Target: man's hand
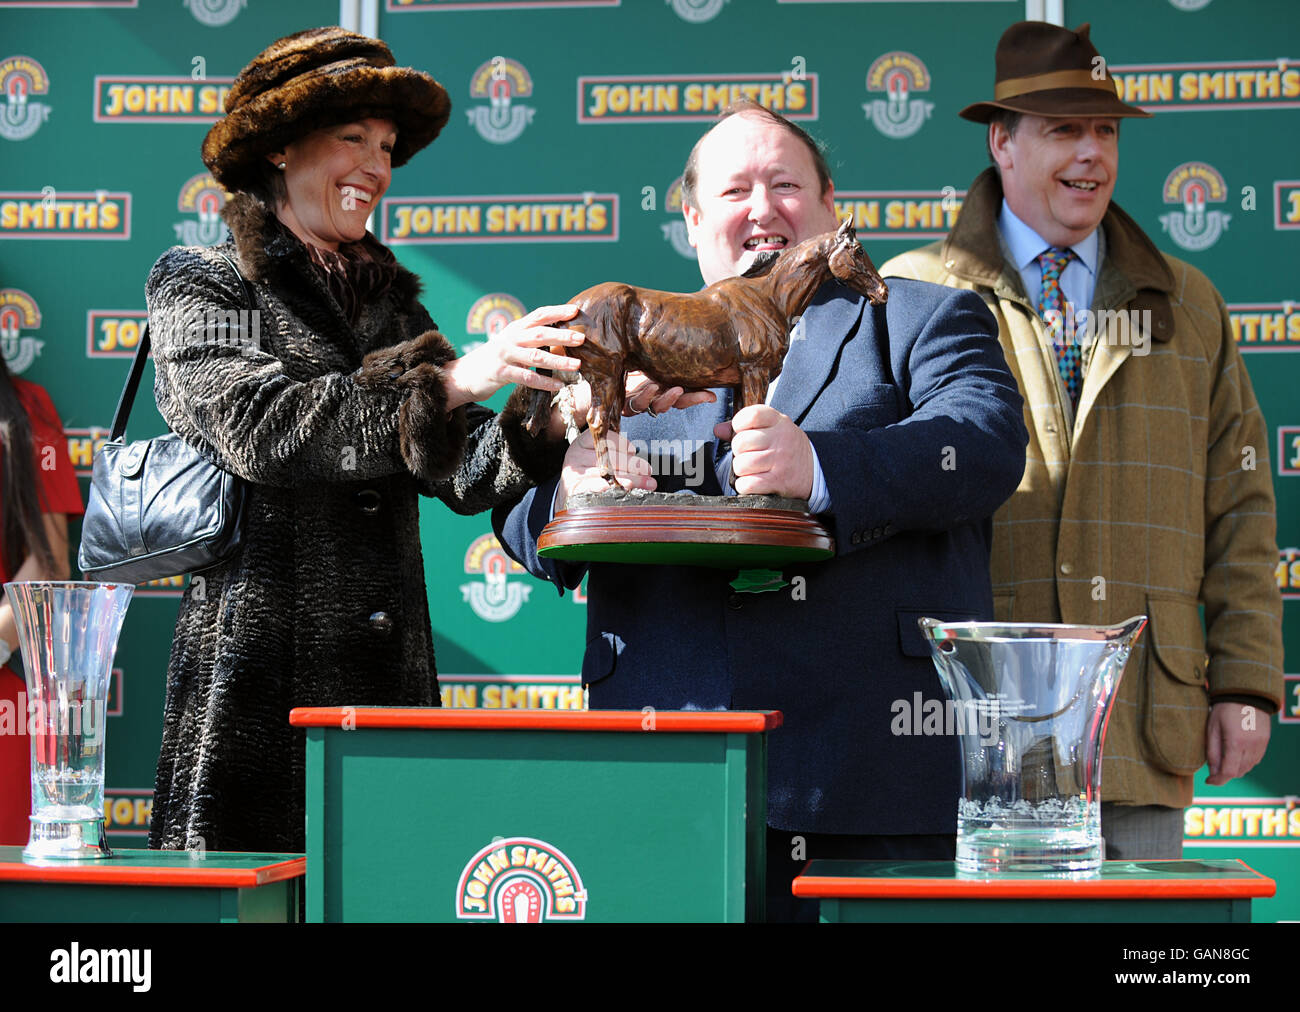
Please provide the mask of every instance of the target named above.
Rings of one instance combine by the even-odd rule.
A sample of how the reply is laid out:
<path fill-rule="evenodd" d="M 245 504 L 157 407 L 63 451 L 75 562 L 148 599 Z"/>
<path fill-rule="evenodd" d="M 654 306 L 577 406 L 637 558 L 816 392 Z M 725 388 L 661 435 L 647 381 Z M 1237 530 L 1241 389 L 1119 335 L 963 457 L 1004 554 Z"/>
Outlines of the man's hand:
<path fill-rule="evenodd" d="M 730 422 L 719 423 L 714 430 L 719 439 L 730 440 L 732 449 L 732 473 L 738 494 L 767 494 L 808 500 L 812 493 L 814 473 L 812 445 L 808 438 L 789 417 L 765 405 L 751 405 L 736 413 Z"/>
<path fill-rule="evenodd" d="M 1209 769 L 1207 784 L 1220 786 L 1232 779 L 1243 776 L 1256 766 L 1264 755 L 1271 734 L 1271 716 L 1256 709 L 1247 720 L 1248 706 L 1238 703 L 1222 702 L 1213 705 L 1208 719 L 1206 752 Z M 1251 729 L 1243 728 L 1244 723 Z"/>
<path fill-rule="evenodd" d="M 646 412 L 656 416 L 674 408 L 683 409 L 699 404 L 716 401 L 716 395 L 710 390 L 697 390 L 687 391 L 678 386 L 662 389 L 642 372 L 632 371 L 627 374 L 624 415 L 631 416 Z"/>
<path fill-rule="evenodd" d="M 673 387 L 663 390 L 640 371 L 632 371 L 627 374 L 623 415 L 629 417 L 649 411 L 655 416 L 674 408 L 683 409 L 699 404 L 717 401 L 716 395 L 710 390 L 685 391 L 682 387 Z M 590 385 L 585 379 L 570 387 L 572 392 L 574 419 L 580 431 L 585 429 L 591 398 Z M 552 436 L 559 438 L 566 430 L 558 406 L 553 411 L 550 424 Z"/>
<path fill-rule="evenodd" d="M 587 429 L 566 451 L 554 505 L 555 512 L 563 509 L 569 495 L 607 491 L 611 486 L 601 474 L 591 431 Z M 615 477 L 626 490 L 638 488 L 652 491 L 657 487 L 648 461 L 634 454 L 630 443 L 622 433 L 607 433 L 607 442 L 611 464 L 615 471 Z"/>

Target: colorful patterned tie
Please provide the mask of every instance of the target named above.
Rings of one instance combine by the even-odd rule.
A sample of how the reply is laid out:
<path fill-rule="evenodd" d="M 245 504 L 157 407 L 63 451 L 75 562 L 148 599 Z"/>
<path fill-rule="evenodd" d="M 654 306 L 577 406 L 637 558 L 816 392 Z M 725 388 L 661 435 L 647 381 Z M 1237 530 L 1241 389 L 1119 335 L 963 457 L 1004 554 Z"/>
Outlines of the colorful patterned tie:
<path fill-rule="evenodd" d="M 1042 273 L 1042 282 L 1037 307 L 1039 316 L 1047 324 L 1057 358 L 1059 371 L 1073 405 L 1077 409 L 1082 380 L 1080 349 L 1075 340 L 1075 323 L 1072 312 L 1066 312 L 1066 301 L 1060 283 L 1060 277 L 1067 264 L 1077 257 L 1072 250 L 1052 247 L 1037 257 Z"/>

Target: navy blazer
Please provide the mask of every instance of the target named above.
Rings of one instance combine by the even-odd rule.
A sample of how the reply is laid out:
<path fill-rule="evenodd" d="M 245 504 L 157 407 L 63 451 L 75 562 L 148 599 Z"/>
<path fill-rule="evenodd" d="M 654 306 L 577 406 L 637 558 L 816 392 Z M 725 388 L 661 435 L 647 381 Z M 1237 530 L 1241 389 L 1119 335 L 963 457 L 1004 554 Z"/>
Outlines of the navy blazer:
<path fill-rule="evenodd" d="M 1020 394 L 999 346 L 994 319 L 976 294 L 916 281 L 891 279 L 888 304 L 877 307 L 833 281 L 822 288 L 803 317 L 802 338 L 793 341 L 770 404 L 797 422 L 815 447 L 832 503 L 821 519 L 837 540 L 834 559 L 786 569 L 791 586 L 775 592 L 737 594 L 729 585 L 736 573 L 691 567 L 591 565 L 588 583 L 588 633 L 582 671 L 593 709 L 780 709 L 785 725 L 769 734 L 769 825 L 781 830 L 857 834 L 953 834 L 960 786 L 960 753 L 954 736 L 910 734 L 922 721 L 902 718 L 921 701 L 945 699 L 916 620 L 923 615 L 963 621 L 993 617 L 988 563 L 992 514 L 1019 484 L 1027 445 Z M 732 414 L 730 390 L 719 390 L 719 403 L 622 420 L 625 436 L 649 444 L 662 492 L 689 486 L 702 494 L 721 494 L 730 454 L 711 429 Z M 588 567 L 539 559 L 535 542 L 548 518 L 556 483 L 555 479 L 493 514 L 495 532 L 511 556 L 561 589 L 575 588 Z"/>

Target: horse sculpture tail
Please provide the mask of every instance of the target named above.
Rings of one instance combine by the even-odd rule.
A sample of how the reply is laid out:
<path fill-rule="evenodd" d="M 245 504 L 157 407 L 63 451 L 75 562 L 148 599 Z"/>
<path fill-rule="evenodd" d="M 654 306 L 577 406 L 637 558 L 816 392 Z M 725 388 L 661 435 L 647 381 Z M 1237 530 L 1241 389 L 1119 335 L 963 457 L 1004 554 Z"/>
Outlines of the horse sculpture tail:
<path fill-rule="evenodd" d="M 524 419 L 523 426 L 526 432 L 535 437 L 540 435 L 549 417 L 551 404 L 553 395 L 545 390 L 532 389 L 527 404 L 527 409 Z"/>

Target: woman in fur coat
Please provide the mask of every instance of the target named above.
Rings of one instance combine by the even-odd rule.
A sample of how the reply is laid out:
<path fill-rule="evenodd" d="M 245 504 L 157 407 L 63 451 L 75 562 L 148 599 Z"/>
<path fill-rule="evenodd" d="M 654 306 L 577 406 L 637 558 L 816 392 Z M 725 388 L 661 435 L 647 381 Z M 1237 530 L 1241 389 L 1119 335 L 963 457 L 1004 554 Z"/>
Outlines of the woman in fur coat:
<path fill-rule="evenodd" d="M 170 662 L 150 843 L 151 847 L 283 852 L 304 850 L 303 736 L 287 724 L 291 707 L 321 705 L 439 705 L 419 538 L 417 495 L 435 496 L 459 513 L 475 513 L 520 495 L 534 480 L 558 472 L 565 445 L 559 419 L 537 440 L 526 436 L 512 410 L 499 418 L 478 404 L 509 382 L 556 390 L 560 383 L 529 368 L 576 369 L 578 362 L 547 349 L 581 342 L 581 335 L 557 325 L 573 316 L 574 306 L 540 308 L 461 359 L 419 303 L 420 284 L 364 227 L 396 168 L 434 139 L 449 117 L 447 92 L 428 74 L 396 66 L 386 44 L 336 28 L 321 28 L 279 39 L 241 71 L 202 149 L 204 162 L 232 196 L 223 212 L 233 237 L 224 247 L 171 249 L 156 263 L 147 285 L 158 406 L 168 425 L 201 453 L 249 483 L 241 549 L 230 560 L 193 578 L 180 607 Z"/>

